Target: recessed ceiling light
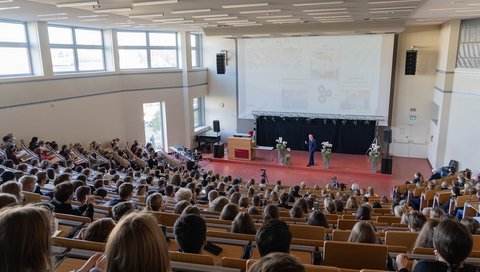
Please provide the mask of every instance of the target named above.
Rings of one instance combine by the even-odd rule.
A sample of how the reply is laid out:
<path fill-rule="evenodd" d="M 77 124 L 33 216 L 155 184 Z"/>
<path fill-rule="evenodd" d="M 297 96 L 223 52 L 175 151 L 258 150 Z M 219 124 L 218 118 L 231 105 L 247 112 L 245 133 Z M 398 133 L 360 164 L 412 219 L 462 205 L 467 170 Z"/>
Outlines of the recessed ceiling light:
<path fill-rule="evenodd" d="M 161 17 L 165 15 L 162 13 L 156 13 L 154 14 L 145 14 L 133 15 L 129 15 L 129 18 L 150 18 Z"/>
<path fill-rule="evenodd" d="M 393 1 L 389 0 L 391 1 L 371 1 L 367 3 L 372 5 L 379 4 L 395 4 L 402 3 L 419 2 L 423 0 L 399 0 Z"/>
<path fill-rule="evenodd" d="M 90 18 L 103 17 L 107 17 L 110 15 L 104 14 L 101 15 L 97 14 L 95 15 L 81 15 L 76 17 L 81 18 Z"/>
<path fill-rule="evenodd" d="M 307 13 L 312 12 L 321 12 L 338 11 L 345 11 L 348 9 L 346 8 L 330 8 L 328 9 L 316 9 L 302 10 L 302 11 Z"/>
<path fill-rule="evenodd" d="M 105 18 L 93 18 L 89 19 L 83 19 L 79 21 L 87 22 L 100 21 L 104 21 L 108 19 Z"/>
<path fill-rule="evenodd" d="M 369 11 L 369 13 L 374 14 L 384 14 L 382 13 L 391 14 L 398 12 L 411 12 L 415 10 L 413 9 L 407 9 L 403 10 L 387 10 L 373 11 Z"/>
<path fill-rule="evenodd" d="M 212 21 L 227 20 L 231 20 L 238 19 L 238 17 L 236 16 L 230 16 L 232 17 L 227 17 L 211 18 L 205 18 L 204 20 L 208 21 Z"/>
<path fill-rule="evenodd" d="M 65 20 L 70 18 L 67 17 L 55 17 L 51 18 L 45 18 L 44 20 L 50 21 L 53 20 Z"/>
<path fill-rule="evenodd" d="M 265 20 L 268 22 L 290 22 L 294 21 L 298 21 L 302 20 L 298 18 L 293 18 L 291 19 L 281 19 Z"/>
<path fill-rule="evenodd" d="M 221 7 L 225 9 L 234 8 L 241 8 L 256 7 L 267 6 L 270 4 L 268 3 L 252 3 L 248 4 L 244 4 L 228 5 L 224 5 Z"/>
<path fill-rule="evenodd" d="M 82 1 L 78 2 L 62 3 L 58 3 L 56 6 L 60 8 L 69 7 L 73 7 L 90 6 L 94 6 L 99 5 L 99 2 L 97 1 Z"/>
<path fill-rule="evenodd" d="M 334 14 L 347 14 L 350 12 L 346 11 L 337 11 L 335 12 L 329 12 L 313 13 L 309 13 L 306 15 L 313 16 L 327 15 Z"/>
<path fill-rule="evenodd" d="M 107 13 L 124 12 L 131 12 L 132 10 L 132 8 L 130 7 L 126 8 L 118 8 L 102 9 L 94 9 L 93 11 L 96 13 Z"/>
<path fill-rule="evenodd" d="M 211 12 L 211 9 L 192 9 L 190 10 L 181 10 L 171 11 L 171 14 L 179 14 L 196 13 L 200 13 Z"/>
<path fill-rule="evenodd" d="M 369 9 L 372 11 L 379 10 L 395 10 L 410 9 L 414 9 L 418 7 L 414 6 L 402 6 L 404 7 L 399 6 L 397 7 L 385 7 L 377 8 L 373 8 Z"/>
<path fill-rule="evenodd" d="M 184 18 L 170 18 L 168 19 L 156 19 L 151 21 L 156 22 L 160 22 L 175 21 L 183 21 L 186 19 Z"/>
<path fill-rule="evenodd" d="M 1 7 L 0 10 L 7 10 L 14 9 L 18 9 L 21 7 L 17 6 L 12 6 L 14 7 Z"/>
<path fill-rule="evenodd" d="M 245 11 L 241 11 L 238 13 L 243 14 L 248 14 L 265 13 L 273 13 L 280 12 L 283 10 L 279 9 L 272 9 L 268 10 L 259 10 Z"/>
<path fill-rule="evenodd" d="M 136 2 L 132 3 L 132 5 L 133 7 L 142 6 L 159 5 L 166 4 L 178 3 L 178 0 L 163 0 L 161 1 L 152 1 Z"/>
<path fill-rule="evenodd" d="M 45 17 L 60 16 L 67 15 L 67 13 L 54 13 L 50 14 L 40 14 L 36 16 L 38 17 Z"/>
<path fill-rule="evenodd" d="M 196 15 L 191 17 L 194 18 L 199 18 L 197 19 L 204 18 L 208 18 L 223 17 L 227 17 L 230 15 L 228 14 L 212 14 L 208 15 Z"/>
<path fill-rule="evenodd" d="M 431 11 L 444 11 L 459 10 L 469 10 L 471 9 L 467 7 L 463 8 L 457 7 L 453 7 L 455 8 L 438 8 L 428 9 Z"/>
<path fill-rule="evenodd" d="M 282 18 L 289 18 L 294 16 L 292 15 L 268 15 L 266 16 L 259 16 L 255 18 L 260 19 L 267 19 Z"/>
<path fill-rule="evenodd" d="M 12 0 L 2 0 L 1 2 L 0 0 L 0 4 L 3 3 L 10 3 L 14 1 Z"/>
<path fill-rule="evenodd" d="M 342 4 L 345 2 L 343 1 L 329 1 L 325 2 L 314 2 L 300 3 L 292 4 L 292 6 L 300 7 L 303 6 L 307 6 L 324 5 Z"/>

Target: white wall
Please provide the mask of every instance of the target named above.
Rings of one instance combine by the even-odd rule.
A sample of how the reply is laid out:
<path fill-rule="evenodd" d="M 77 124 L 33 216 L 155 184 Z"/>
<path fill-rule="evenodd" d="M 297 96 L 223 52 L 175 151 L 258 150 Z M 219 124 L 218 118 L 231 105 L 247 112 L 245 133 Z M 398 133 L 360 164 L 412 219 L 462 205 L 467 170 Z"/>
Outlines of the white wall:
<path fill-rule="evenodd" d="M 182 78 L 182 71 L 135 73 L 125 73 L 66 76 L 65 77 L 6 80 L 0 82 L 0 136 L 12 132 L 20 139 L 29 140 L 33 135 L 48 140 L 55 140 L 60 143 L 70 143 L 75 141 L 85 144 L 93 140 L 104 142 L 118 136 L 122 141 L 144 140 L 143 115 L 143 103 L 157 102 L 164 101 L 166 106 L 166 116 L 168 145 L 177 144 L 191 146 L 192 139 L 187 139 L 186 127 L 193 127 L 193 119 L 190 124 L 185 124 L 185 115 L 192 113 L 192 108 L 184 105 L 184 91 L 186 87 L 188 99 L 207 95 L 207 73 L 204 69 L 188 72 L 189 86 L 184 86 Z"/>
<path fill-rule="evenodd" d="M 210 37 L 206 36 L 204 39 L 204 66 L 208 68 L 208 75 L 209 91 L 208 95 L 205 99 L 205 117 L 206 125 L 212 126 L 212 120 L 219 120 L 222 132 L 229 134 L 237 131 L 237 114 L 236 73 L 236 49 L 235 40 L 218 37 Z M 225 75 L 216 75 L 216 55 L 222 50 L 228 50 L 228 64 Z"/>
<path fill-rule="evenodd" d="M 407 27 L 405 31 L 399 34 L 397 56 L 397 63 L 396 67 L 392 119 L 393 142 L 391 146 L 391 155 L 400 156 L 422 158 L 426 158 L 429 138 L 429 130 L 432 117 L 433 104 L 432 101 L 434 95 L 436 75 L 437 62 L 439 51 L 440 26 L 413 26 Z M 405 75 L 405 69 L 406 51 L 411 49 L 414 45 L 417 51 L 417 68 L 416 75 Z M 416 120 L 410 120 L 411 115 L 416 116 Z M 411 111 L 412 108 L 417 111 Z"/>

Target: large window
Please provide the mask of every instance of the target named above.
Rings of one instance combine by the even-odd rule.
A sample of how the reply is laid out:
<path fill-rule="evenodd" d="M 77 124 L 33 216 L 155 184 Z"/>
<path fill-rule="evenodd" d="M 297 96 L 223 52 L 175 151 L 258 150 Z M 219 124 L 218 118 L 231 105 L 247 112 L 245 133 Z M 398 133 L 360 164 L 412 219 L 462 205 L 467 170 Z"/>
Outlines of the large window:
<path fill-rule="evenodd" d="M 134 32 L 118 31 L 117 36 L 119 52 L 120 69 L 144 69 L 167 68 L 178 68 L 178 51 L 177 34 L 170 32 Z"/>
<path fill-rule="evenodd" d="M 49 26 L 48 29 L 53 69 L 53 73 L 83 72 L 90 71 L 104 71 L 105 69 L 104 45 L 103 40 L 102 30 L 59 26 Z"/>
<path fill-rule="evenodd" d="M 192 59 L 192 67 L 201 67 L 202 65 L 202 53 L 201 55 L 202 49 L 202 38 L 201 34 L 191 34 L 191 47 L 192 53 L 191 51 Z"/>
<path fill-rule="evenodd" d="M 0 77 L 7 76 L 16 76 L 31 75 L 32 73 L 30 57 L 30 51 L 26 27 L 25 23 L 7 22 L 0 21 Z"/>
<path fill-rule="evenodd" d="M 194 123 L 194 127 L 197 128 L 204 125 L 204 108 L 203 97 L 193 98 L 193 105 Z"/>

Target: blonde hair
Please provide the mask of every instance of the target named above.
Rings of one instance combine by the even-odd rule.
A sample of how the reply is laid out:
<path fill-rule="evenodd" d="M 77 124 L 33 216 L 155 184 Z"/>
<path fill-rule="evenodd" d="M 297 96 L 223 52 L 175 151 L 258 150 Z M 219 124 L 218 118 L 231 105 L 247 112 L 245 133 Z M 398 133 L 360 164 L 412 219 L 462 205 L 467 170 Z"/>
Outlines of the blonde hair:
<path fill-rule="evenodd" d="M 14 181 L 10 181 L 5 183 L 0 186 L 0 192 L 3 193 L 8 193 L 14 195 L 17 199 L 20 204 L 23 203 L 23 194 L 21 193 L 22 189 L 22 188 L 21 184 Z"/>
<path fill-rule="evenodd" d="M 107 259 L 107 267 L 106 272 L 127 271 L 147 272 L 148 271 L 171 271 L 170 262 L 166 241 L 164 236 L 157 224 L 157 222 L 154 217 L 146 213 L 132 213 L 122 219 L 113 230 L 108 239 L 105 252 Z"/>
<path fill-rule="evenodd" d="M 33 184 L 33 190 L 35 190 L 35 186 L 37 179 L 37 177 L 32 175 L 26 175 L 28 176 L 23 176 L 19 179 L 19 183 L 22 184 L 22 189 L 25 189 L 27 184 Z"/>
<path fill-rule="evenodd" d="M 161 194 L 159 193 L 155 193 L 147 197 L 146 202 L 146 210 L 153 211 L 161 211 L 163 204 L 163 198 Z"/>
<path fill-rule="evenodd" d="M 25 272 L 34 271 L 39 272 L 50 271 L 52 267 L 50 249 L 50 219 L 45 209 L 31 206 L 7 208 L 0 211 L 0 256 L 4 259 L 0 263 L 0 271 L 6 271 Z"/>
<path fill-rule="evenodd" d="M 363 243 L 367 243 L 374 244 L 378 243 L 377 235 L 373 226 L 370 222 L 366 221 L 360 221 L 355 224 L 353 228 L 349 237 L 348 242 Z"/>

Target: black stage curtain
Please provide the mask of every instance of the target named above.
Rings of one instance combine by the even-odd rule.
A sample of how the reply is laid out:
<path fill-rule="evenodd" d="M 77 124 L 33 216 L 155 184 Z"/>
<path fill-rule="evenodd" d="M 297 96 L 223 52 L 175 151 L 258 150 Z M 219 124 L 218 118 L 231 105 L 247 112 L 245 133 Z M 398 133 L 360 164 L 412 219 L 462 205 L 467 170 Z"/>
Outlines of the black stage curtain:
<path fill-rule="evenodd" d="M 258 145 L 267 146 L 275 146 L 277 137 L 282 137 L 284 141 L 287 141 L 287 147 L 296 150 L 306 150 L 307 146 L 303 143 L 307 140 L 309 133 L 313 133 L 317 142 L 317 149 L 321 150 L 321 142 L 328 141 L 333 144 L 333 152 L 337 153 L 356 154 L 365 154 L 369 148 L 375 136 L 376 123 L 373 121 L 330 119 L 314 119 L 287 117 L 259 116 L 256 120 L 256 126 L 257 132 L 256 139 Z"/>

